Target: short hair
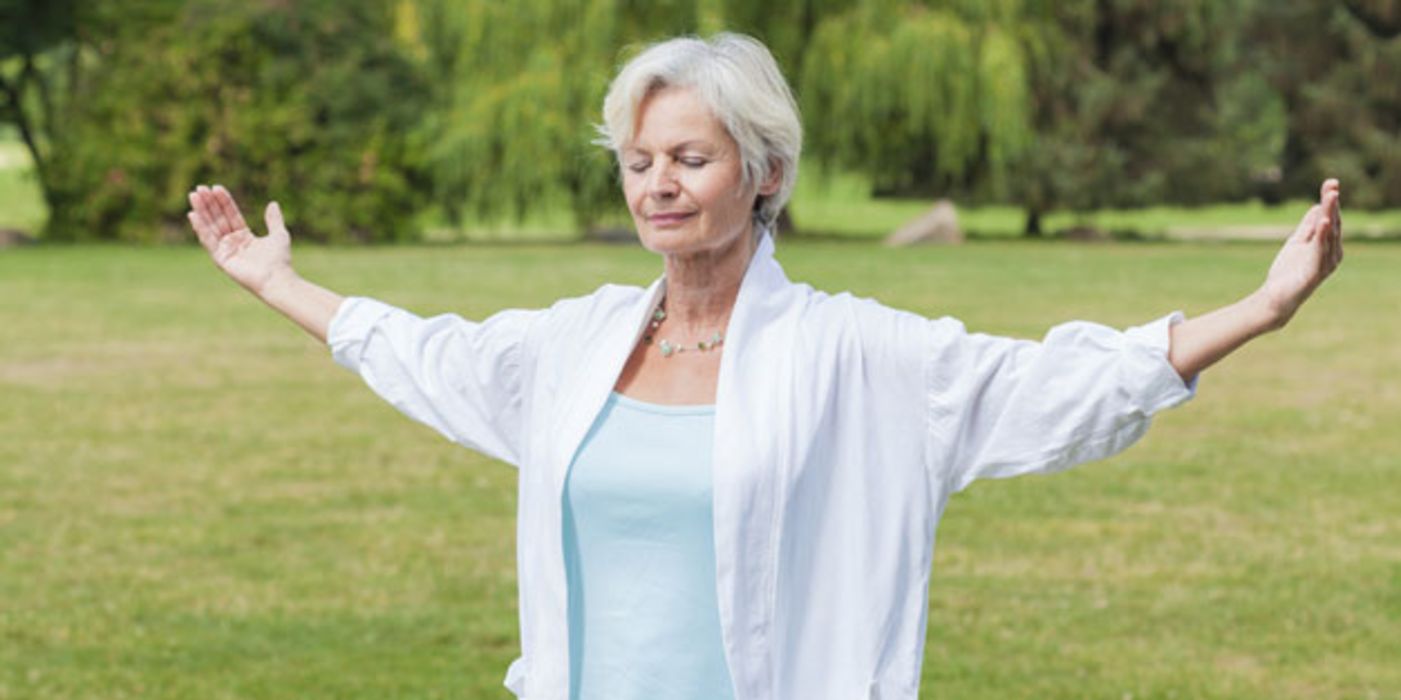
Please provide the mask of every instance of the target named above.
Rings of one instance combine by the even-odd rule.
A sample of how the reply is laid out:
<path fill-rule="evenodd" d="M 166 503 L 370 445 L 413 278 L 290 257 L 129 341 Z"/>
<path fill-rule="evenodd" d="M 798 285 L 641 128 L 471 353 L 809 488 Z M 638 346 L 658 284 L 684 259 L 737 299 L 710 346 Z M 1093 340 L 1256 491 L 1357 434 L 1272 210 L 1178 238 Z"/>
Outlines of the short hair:
<path fill-rule="evenodd" d="M 719 33 L 707 39 L 680 37 L 654 43 L 626 63 L 613 80 L 603 104 L 603 122 L 597 126 L 600 136 L 594 143 L 612 150 L 616 158 L 632 137 L 640 104 L 651 94 L 666 87 L 684 87 L 694 89 L 739 146 L 745 186 L 766 180 L 777 167 L 781 173 L 781 186 L 774 195 L 759 195 L 752 213 L 756 222 L 770 229 L 793 192 L 803 136 L 798 109 L 791 90 L 770 51 L 755 38 L 735 33 Z"/>

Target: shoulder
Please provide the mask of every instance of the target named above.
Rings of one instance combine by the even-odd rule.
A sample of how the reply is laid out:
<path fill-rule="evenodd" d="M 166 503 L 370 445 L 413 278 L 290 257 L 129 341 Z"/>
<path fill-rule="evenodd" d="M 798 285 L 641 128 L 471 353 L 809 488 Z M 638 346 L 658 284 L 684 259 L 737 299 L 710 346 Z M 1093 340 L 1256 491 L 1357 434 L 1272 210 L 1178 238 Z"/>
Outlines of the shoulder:
<path fill-rule="evenodd" d="M 865 341 L 886 342 L 898 342 L 910 340 L 916 334 L 922 337 L 930 331 L 932 326 L 943 324 L 945 318 L 934 321 L 910 311 L 892 307 L 878 300 L 844 291 L 835 294 L 812 290 L 806 295 L 804 317 L 805 325 L 817 328 L 847 330 Z"/>
<path fill-rule="evenodd" d="M 539 314 L 536 325 L 538 332 L 551 337 L 570 336 L 582 339 L 587 338 L 607 327 L 610 323 L 626 316 L 627 312 L 643 302 L 647 289 L 635 286 L 608 283 L 587 294 L 559 299 Z"/>
<path fill-rule="evenodd" d="M 607 316 L 640 303 L 647 290 L 641 287 L 608 283 L 585 295 L 563 298 L 551 305 L 547 310 L 554 320 L 565 321 L 576 318 L 587 319 Z"/>

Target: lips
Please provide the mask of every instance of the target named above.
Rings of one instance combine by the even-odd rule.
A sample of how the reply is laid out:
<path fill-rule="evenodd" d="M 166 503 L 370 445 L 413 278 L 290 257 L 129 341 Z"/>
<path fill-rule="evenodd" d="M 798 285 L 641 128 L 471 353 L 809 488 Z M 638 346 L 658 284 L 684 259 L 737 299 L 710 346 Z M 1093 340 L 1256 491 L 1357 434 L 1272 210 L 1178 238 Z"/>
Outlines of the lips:
<path fill-rule="evenodd" d="M 648 220 L 654 225 L 663 226 L 679 224 L 694 215 L 694 212 L 669 212 L 649 215 Z"/>

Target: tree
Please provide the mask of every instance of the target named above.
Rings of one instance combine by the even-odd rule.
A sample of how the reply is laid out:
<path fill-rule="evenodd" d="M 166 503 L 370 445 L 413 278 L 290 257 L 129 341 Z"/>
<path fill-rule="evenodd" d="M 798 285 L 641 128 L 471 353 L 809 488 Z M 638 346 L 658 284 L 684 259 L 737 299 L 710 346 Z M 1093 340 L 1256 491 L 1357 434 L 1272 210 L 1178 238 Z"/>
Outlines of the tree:
<path fill-rule="evenodd" d="M 114 42 L 93 66 L 82 100 L 69 105 L 65 136 L 54 143 L 48 170 L 53 205 L 49 234 L 58 239 L 188 240 L 184 195 L 193 184 L 216 180 L 254 199 L 277 197 L 297 219 L 298 234 L 312 240 L 388 241 L 413 235 L 408 223 L 422 196 L 406 134 L 419 119 L 421 78 L 386 32 L 392 9 L 387 2 L 310 0 L 294 3 L 243 3 L 230 0 L 203 0 L 186 4 L 171 19 Z"/>
<path fill-rule="evenodd" d="M 1350 0 L 1340 3 L 1260 3 L 1246 32 L 1269 84 L 1287 104 L 1287 141 L 1281 161 L 1282 187 L 1288 192 L 1305 193 L 1324 177 L 1335 176 L 1344 181 L 1349 205 L 1365 208 L 1395 207 L 1401 204 L 1401 51 L 1401 4 L 1388 0 Z"/>
<path fill-rule="evenodd" d="M 570 4 L 545 0 L 509 4 L 480 0 L 402 0 L 401 13 L 412 18 L 406 38 L 433 77 L 433 107 L 418 133 L 432 177 L 435 197 L 453 223 L 460 224 L 468 212 L 487 219 L 522 215 L 533 206 L 564 206 L 572 211 L 579 229 L 588 230 L 621 206 L 614 165 L 606 152 L 592 143 L 607 87 L 619 63 L 646 43 L 681 34 L 730 30 L 751 33 L 767 43 L 790 76 L 795 76 L 814 28 L 827 13 L 847 8 L 852 0 L 775 0 L 766 4 L 738 0 L 582 0 Z"/>
<path fill-rule="evenodd" d="M 879 0 L 863 0 L 847 11 L 820 21 L 805 51 L 799 88 L 808 134 L 808 151 L 824 167 L 861 171 L 872 178 L 877 195 L 995 197 L 1005 193 L 1011 171 L 1033 143 L 1030 69 L 1045 49 L 1043 12 L 1033 3 L 956 1 L 916 4 Z"/>
<path fill-rule="evenodd" d="M 117 43 L 137 35 L 173 16 L 177 4 L 172 0 L 160 0 L 142 3 L 133 8 L 119 8 L 107 3 L 84 3 L 73 0 L 0 0 L 0 122 L 12 124 L 28 149 L 43 197 L 51 210 L 62 205 L 55 184 L 53 158 L 74 124 L 73 111 L 93 85 L 91 77 L 94 68 Z"/>
<path fill-rule="evenodd" d="M 1253 3 L 1218 3 L 1211 0 L 1079 0 L 1051 5 L 1054 30 L 1045 34 L 1052 47 L 1032 70 L 1036 142 L 1019 163 L 1012 197 L 1027 210 L 1027 233 L 1038 236 L 1042 214 L 1055 209 L 1088 210 L 1107 206 L 1130 207 L 1158 203 L 1193 204 L 1242 198 L 1259 194 L 1277 182 L 1285 135 L 1284 102 L 1253 69 L 1252 56 L 1242 37 Z"/>

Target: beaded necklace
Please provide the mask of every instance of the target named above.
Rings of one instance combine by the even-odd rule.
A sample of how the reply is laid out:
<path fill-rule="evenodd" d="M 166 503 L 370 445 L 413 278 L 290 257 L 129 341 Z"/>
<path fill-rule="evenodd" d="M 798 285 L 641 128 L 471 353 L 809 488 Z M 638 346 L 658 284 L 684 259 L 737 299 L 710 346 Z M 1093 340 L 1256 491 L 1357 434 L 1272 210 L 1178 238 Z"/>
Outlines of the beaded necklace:
<path fill-rule="evenodd" d="M 723 335 L 717 331 L 711 335 L 709 339 L 698 342 L 695 346 L 683 345 L 676 345 L 665 339 L 659 340 L 659 348 L 663 356 L 668 358 L 677 353 L 682 353 L 690 351 L 705 351 L 714 350 L 724 342 Z M 666 317 L 666 313 L 660 304 L 655 311 L 643 336 L 644 342 L 650 344 L 663 321 Z"/>

